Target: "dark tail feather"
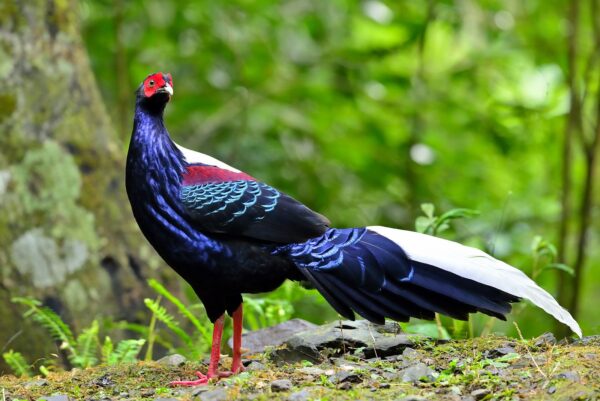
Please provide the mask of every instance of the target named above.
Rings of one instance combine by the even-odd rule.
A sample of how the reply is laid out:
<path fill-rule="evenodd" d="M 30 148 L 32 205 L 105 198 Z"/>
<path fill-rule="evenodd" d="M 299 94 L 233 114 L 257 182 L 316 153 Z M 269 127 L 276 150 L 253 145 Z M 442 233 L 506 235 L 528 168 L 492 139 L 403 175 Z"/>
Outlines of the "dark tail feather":
<path fill-rule="evenodd" d="M 351 307 L 345 302 L 333 293 L 330 288 L 325 287 L 322 283 L 322 281 L 314 277 L 313 273 L 309 270 L 303 270 L 304 274 L 307 278 L 315 287 L 319 292 L 338 313 L 342 316 L 350 320 L 354 320 L 355 316 L 353 311 Z"/>
<path fill-rule="evenodd" d="M 510 303 L 520 300 L 519 298 L 490 286 L 465 278 L 439 268 L 411 260 L 397 244 L 385 237 L 367 229 L 352 229 L 338 230 L 332 229 L 322 237 L 310 241 L 292 250 L 291 255 L 306 278 L 311 281 L 338 313 L 347 318 L 353 318 L 352 310 L 372 322 L 382 324 L 386 317 L 405 322 L 411 317 L 433 319 L 435 311 L 465 321 L 470 313 L 478 311 L 503 319 L 511 308 Z"/>

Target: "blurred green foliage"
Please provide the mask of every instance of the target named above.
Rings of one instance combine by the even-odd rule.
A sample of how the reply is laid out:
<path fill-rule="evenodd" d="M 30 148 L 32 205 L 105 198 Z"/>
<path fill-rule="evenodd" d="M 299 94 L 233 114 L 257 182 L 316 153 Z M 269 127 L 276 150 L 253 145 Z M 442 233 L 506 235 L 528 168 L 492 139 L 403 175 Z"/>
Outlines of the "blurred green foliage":
<path fill-rule="evenodd" d="M 443 212 L 458 207 L 481 211 L 480 217 L 458 222 L 443 235 L 484 249 L 531 274 L 536 265 L 530 250 L 535 237 L 541 235 L 551 243 L 557 240 L 560 211 L 561 146 L 568 109 L 566 2 L 535 0 L 525 2 L 492 0 L 431 1 L 263 0 L 158 1 L 90 0 L 81 1 L 82 27 L 91 62 L 110 113 L 126 144 L 131 128 L 134 90 L 147 74 L 157 71 L 173 73 L 175 96 L 166 113 L 166 123 L 176 142 L 215 156 L 275 186 L 329 217 L 336 226 L 384 225 L 412 229 L 421 203 L 432 202 Z M 599 332 L 600 272 L 598 221 L 594 219 L 581 295 L 580 320 L 585 333 Z M 317 321 L 336 317 L 319 298 L 287 285 L 270 297 L 291 297 L 295 314 Z M 517 316 L 523 332 L 529 336 L 551 328 L 551 320 L 535 308 L 528 308 Z M 574 189 L 580 193 L 584 169 L 578 156 L 573 159 Z M 584 12 L 581 48 L 591 49 L 590 20 Z M 555 272 L 538 277 L 553 294 L 560 285 Z M 511 332 L 513 326 L 497 324 L 493 330 Z"/>
<path fill-rule="evenodd" d="M 30 364 L 20 352 L 10 349 L 2 355 L 4 360 L 16 376 L 33 376 L 34 365 L 44 377 L 52 370 L 63 368 L 87 368 L 101 363 L 109 365 L 113 365 L 137 361 L 137 356 L 146 342 L 144 338 L 134 339 L 125 339 L 120 341 L 115 345 L 109 335 L 105 336 L 102 344 L 99 337 L 100 325 L 97 319 L 93 320 L 89 326 L 83 329 L 76 335 L 71 327 L 57 314 L 47 306 L 43 306 L 41 301 L 28 297 L 14 297 L 11 302 L 27 307 L 22 317 L 32 319 L 40 329 L 44 329 L 55 342 L 58 347 L 58 354 L 52 354 L 45 358 L 39 359 Z"/>

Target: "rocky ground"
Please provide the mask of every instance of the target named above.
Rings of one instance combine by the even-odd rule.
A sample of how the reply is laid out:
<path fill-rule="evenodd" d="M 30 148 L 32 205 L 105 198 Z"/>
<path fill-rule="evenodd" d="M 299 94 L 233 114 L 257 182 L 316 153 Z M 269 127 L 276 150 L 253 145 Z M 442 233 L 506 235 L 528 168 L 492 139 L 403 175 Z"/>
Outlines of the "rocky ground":
<path fill-rule="evenodd" d="M 206 366 L 178 356 L 170 356 L 156 362 L 93 368 L 52 374 L 45 378 L 27 379 L 6 376 L 0 377 L 1 401 L 30 400 L 66 401 L 73 400 L 123 401 L 132 400 L 157 401 L 177 400 L 212 401 L 235 400 L 279 400 L 294 401 L 317 400 L 450 400 L 463 401 L 524 399 L 529 400 L 592 400 L 600 398 L 600 335 L 571 342 L 557 342 L 550 333 L 526 342 L 500 337 L 489 337 L 441 342 L 422 337 L 402 334 L 397 325 L 374 326 L 363 322 L 340 322 L 315 328 L 303 322 L 293 321 L 282 326 L 246 335 L 246 342 L 254 353 L 245 361 L 246 371 L 232 378 L 195 388 L 173 388 L 168 386 L 169 381 L 194 378 L 195 370 L 205 371 Z M 280 344 L 275 347 L 265 349 L 265 344 Z M 228 366 L 229 358 L 224 358 L 224 365 Z"/>

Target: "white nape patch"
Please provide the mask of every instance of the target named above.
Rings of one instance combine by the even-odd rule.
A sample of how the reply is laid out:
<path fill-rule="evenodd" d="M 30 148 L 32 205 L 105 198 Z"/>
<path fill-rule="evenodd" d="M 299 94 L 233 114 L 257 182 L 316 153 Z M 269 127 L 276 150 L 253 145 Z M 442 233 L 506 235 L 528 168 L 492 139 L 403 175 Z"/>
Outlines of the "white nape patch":
<path fill-rule="evenodd" d="M 391 240 L 400 246 L 411 259 L 448 271 L 462 277 L 496 288 L 513 295 L 527 299 L 563 323 L 567 325 L 580 337 L 582 336 L 581 328 L 568 311 L 559 305 L 554 298 L 521 271 L 499 260 L 476 248 L 468 247 L 458 243 L 424 234 L 379 226 L 372 226 L 367 228 Z"/>
<path fill-rule="evenodd" d="M 240 173 L 241 171 L 224 163 L 213 157 L 193 150 L 188 149 L 175 143 L 178 149 L 183 153 L 184 157 L 189 164 L 203 164 L 211 166 L 214 166 L 234 172 Z"/>

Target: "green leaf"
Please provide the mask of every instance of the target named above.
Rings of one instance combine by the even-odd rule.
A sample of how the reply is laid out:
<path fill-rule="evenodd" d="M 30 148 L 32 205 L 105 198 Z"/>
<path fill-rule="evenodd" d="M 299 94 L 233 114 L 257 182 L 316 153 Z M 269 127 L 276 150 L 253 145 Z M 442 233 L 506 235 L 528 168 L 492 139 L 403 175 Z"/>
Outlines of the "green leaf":
<path fill-rule="evenodd" d="M 444 213 L 437 218 L 433 228 L 433 234 L 435 235 L 449 229 L 449 221 L 461 218 L 468 218 L 473 217 L 479 215 L 479 211 L 469 209 L 461 208 L 456 208 Z"/>
<path fill-rule="evenodd" d="M 541 269 L 542 272 L 548 270 L 558 270 L 563 271 L 572 276 L 575 274 L 574 269 L 567 265 L 562 263 L 552 263 L 545 266 Z"/>
<path fill-rule="evenodd" d="M 25 318 L 31 316 L 33 320 L 43 326 L 49 333 L 53 339 L 61 344 L 61 348 L 65 349 L 69 352 L 71 357 L 75 358 L 77 357 L 76 342 L 71 330 L 65 322 L 53 311 L 49 307 L 42 306 L 41 302 L 31 298 L 23 297 L 12 298 L 12 302 L 21 304 L 30 307 L 24 314 Z"/>
<path fill-rule="evenodd" d="M 424 216 L 420 216 L 416 218 L 415 223 L 415 228 L 417 232 L 422 233 L 426 233 L 429 231 L 433 221 L 429 218 Z"/>
<path fill-rule="evenodd" d="M 131 363 L 137 361 L 137 356 L 145 343 L 145 339 L 127 339 L 119 342 L 117 346 L 115 351 L 111 353 L 106 362 L 110 365 L 114 365 L 122 363 Z"/>
<path fill-rule="evenodd" d="M 532 239 L 531 249 L 533 253 L 537 253 L 543 241 L 543 239 L 542 237 L 538 235 L 539 236 L 534 236 L 533 241 Z"/>
<path fill-rule="evenodd" d="M 98 336 L 99 328 L 98 321 L 94 320 L 90 326 L 82 331 L 82 332 L 77 338 L 76 345 L 77 353 L 71 357 L 71 361 L 75 366 L 83 368 L 91 367 L 98 362 L 97 351 L 99 344 Z"/>
<path fill-rule="evenodd" d="M 101 350 L 102 362 L 108 364 L 109 359 L 113 352 L 114 346 L 112 341 L 110 337 L 106 336 L 103 344 Z"/>
<path fill-rule="evenodd" d="M 438 235 L 440 233 L 445 231 L 450 228 L 450 225 L 446 222 L 440 222 L 436 224 L 435 224 L 433 228 L 434 230 L 434 235 Z"/>
<path fill-rule="evenodd" d="M 438 326 L 434 323 L 417 323 L 415 324 L 406 325 L 405 330 L 407 333 L 416 334 L 420 334 L 429 337 L 433 338 L 442 338 L 446 339 L 451 338 L 449 334 L 446 329 L 447 328 L 442 327 L 441 331 L 442 336 L 441 337 L 438 330 Z"/>
<path fill-rule="evenodd" d="M 149 279 L 148 284 L 158 293 L 175 305 L 180 313 L 190 321 L 208 344 L 210 344 L 212 340 L 212 334 L 210 330 L 206 328 L 207 325 L 210 326 L 209 322 L 201 323 L 189 309 L 174 295 L 160 283 L 154 279 Z"/>
<path fill-rule="evenodd" d="M 480 213 L 479 211 L 470 209 L 462 208 L 456 208 L 444 213 L 440 217 L 439 215 L 439 220 L 443 222 L 444 221 L 456 219 L 461 218 L 469 218 L 478 216 Z"/>
<path fill-rule="evenodd" d="M 23 356 L 20 352 L 16 352 L 11 349 L 7 352 L 3 353 L 3 358 L 6 363 L 11 369 L 16 376 L 32 376 L 31 368 Z"/>
<path fill-rule="evenodd" d="M 144 301 L 145 305 L 153 312 L 158 320 L 165 324 L 165 326 L 175 334 L 185 343 L 189 350 L 193 352 L 194 348 L 194 344 L 191 338 L 179 325 L 175 318 L 167 312 L 167 310 L 156 301 L 151 299 L 146 298 Z"/>
<path fill-rule="evenodd" d="M 268 298 L 254 297 L 246 297 L 245 303 L 253 312 L 246 315 L 248 327 L 252 330 L 256 330 L 275 325 L 291 318 L 294 310 L 290 302 L 284 300 L 280 300 Z"/>
<path fill-rule="evenodd" d="M 45 365 L 41 365 L 39 368 L 40 373 L 44 376 L 48 376 L 50 374 L 50 370 Z"/>
<path fill-rule="evenodd" d="M 422 205 L 421 203 L 421 208 L 424 214 L 431 219 L 435 218 L 434 217 L 435 206 L 431 203 L 423 203 Z"/>

